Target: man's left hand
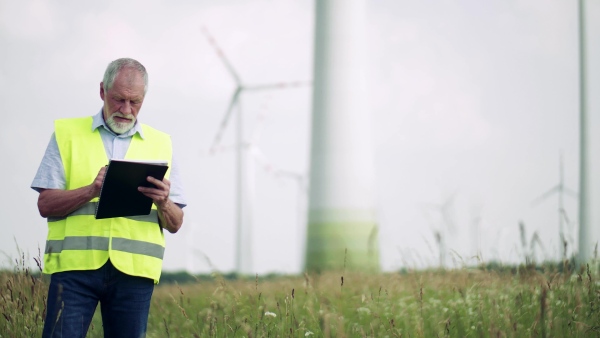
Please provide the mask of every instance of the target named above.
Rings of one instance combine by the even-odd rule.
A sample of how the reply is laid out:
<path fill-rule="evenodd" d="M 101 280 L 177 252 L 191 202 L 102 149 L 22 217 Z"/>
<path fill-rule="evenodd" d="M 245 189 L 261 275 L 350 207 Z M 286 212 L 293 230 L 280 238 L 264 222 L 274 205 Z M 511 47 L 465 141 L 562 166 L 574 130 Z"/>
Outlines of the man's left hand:
<path fill-rule="evenodd" d="M 153 177 L 147 176 L 147 181 L 153 184 L 157 188 L 142 187 L 138 187 L 139 191 L 146 196 L 152 199 L 154 204 L 161 209 L 169 201 L 170 185 L 170 181 L 165 178 L 161 181 Z"/>
<path fill-rule="evenodd" d="M 138 187 L 138 190 L 146 196 L 151 198 L 153 202 L 158 208 L 158 212 L 159 224 L 170 232 L 175 233 L 179 230 L 183 222 L 183 212 L 181 208 L 169 200 L 170 185 L 170 181 L 166 178 L 161 181 L 152 177 L 148 177 L 147 180 L 156 186 L 155 188 Z"/>

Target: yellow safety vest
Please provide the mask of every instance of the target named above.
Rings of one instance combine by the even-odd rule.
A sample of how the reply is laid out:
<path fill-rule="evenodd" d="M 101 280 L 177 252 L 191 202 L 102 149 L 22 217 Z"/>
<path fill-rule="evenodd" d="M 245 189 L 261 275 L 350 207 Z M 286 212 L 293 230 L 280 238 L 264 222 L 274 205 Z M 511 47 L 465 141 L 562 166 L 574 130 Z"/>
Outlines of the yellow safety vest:
<path fill-rule="evenodd" d="M 45 251 L 43 272 L 47 274 L 73 270 L 94 270 L 104 265 L 109 258 L 114 266 L 123 273 L 153 279 L 157 284 L 160 277 L 165 244 L 163 232 L 158 222 L 157 208 L 153 203 L 150 215 L 119 218 L 98 219 L 94 216 L 98 198 L 95 198 L 65 217 L 48 217 L 48 234 Z M 55 134 L 65 173 L 67 190 L 77 189 L 92 183 L 101 167 L 107 165 L 108 161 L 99 130 L 92 131 L 92 117 L 63 119 L 55 121 Z M 171 166 L 172 152 L 171 139 L 169 135 L 142 124 L 144 140 L 137 133 L 133 136 L 124 159 L 167 160 Z M 164 177 L 169 178 L 170 169 Z"/>

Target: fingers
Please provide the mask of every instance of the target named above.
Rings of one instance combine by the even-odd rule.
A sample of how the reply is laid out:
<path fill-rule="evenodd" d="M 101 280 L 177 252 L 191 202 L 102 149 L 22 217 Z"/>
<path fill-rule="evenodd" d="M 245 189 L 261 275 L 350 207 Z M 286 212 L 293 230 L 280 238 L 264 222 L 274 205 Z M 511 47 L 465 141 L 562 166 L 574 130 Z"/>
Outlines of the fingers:
<path fill-rule="evenodd" d="M 108 167 L 104 166 L 99 171 L 97 175 L 96 180 L 100 180 L 101 181 L 103 180 L 106 173 L 107 168 Z"/>
<path fill-rule="evenodd" d="M 148 176 L 147 179 L 147 181 L 155 185 L 158 189 L 170 191 L 170 182 L 168 179 L 164 178 L 162 181 L 150 176 Z"/>
<path fill-rule="evenodd" d="M 104 165 L 99 171 L 97 175 L 92 184 L 93 195 L 96 197 L 98 196 L 104 179 L 107 168 Z"/>
<path fill-rule="evenodd" d="M 152 199 L 157 206 L 161 206 L 168 201 L 170 190 L 170 181 L 167 179 L 159 180 L 155 178 L 149 176 L 146 180 L 156 186 L 156 188 L 142 187 L 138 187 L 138 191 L 139 191 L 146 196 Z"/>

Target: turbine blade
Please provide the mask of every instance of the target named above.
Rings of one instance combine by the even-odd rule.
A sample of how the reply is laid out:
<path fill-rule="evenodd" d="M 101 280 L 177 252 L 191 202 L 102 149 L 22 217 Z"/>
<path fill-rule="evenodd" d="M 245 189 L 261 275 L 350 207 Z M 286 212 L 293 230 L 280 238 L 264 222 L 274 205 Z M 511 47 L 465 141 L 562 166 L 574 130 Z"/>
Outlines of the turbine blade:
<path fill-rule="evenodd" d="M 214 151 L 219 143 L 230 118 L 234 107 L 237 103 L 238 98 L 241 91 L 241 87 L 238 87 L 234 93 L 231 100 L 225 115 L 222 120 L 214 140 L 211 146 L 211 151 Z"/>
<path fill-rule="evenodd" d="M 213 36 L 209 33 L 208 29 L 204 26 L 202 26 L 202 31 L 205 36 L 211 45 L 215 50 L 218 56 L 221 60 L 233 78 L 237 85 L 241 85 L 241 81 L 239 76 L 228 59 L 223 51 L 219 46 Z"/>
<path fill-rule="evenodd" d="M 312 83 L 307 81 L 295 81 L 291 82 L 284 82 L 269 84 L 264 84 L 249 86 L 245 87 L 245 89 L 257 91 L 255 90 L 273 90 L 288 89 L 295 88 L 312 85 Z"/>
<path fill-rule="evenodd" d="M 550 196 L 556 192 L 557 192 L 560 190 L 560 186 L 558 185 L 554 187 L 531 202 L 531 207 L 537 206 L 539 204 Z"/>

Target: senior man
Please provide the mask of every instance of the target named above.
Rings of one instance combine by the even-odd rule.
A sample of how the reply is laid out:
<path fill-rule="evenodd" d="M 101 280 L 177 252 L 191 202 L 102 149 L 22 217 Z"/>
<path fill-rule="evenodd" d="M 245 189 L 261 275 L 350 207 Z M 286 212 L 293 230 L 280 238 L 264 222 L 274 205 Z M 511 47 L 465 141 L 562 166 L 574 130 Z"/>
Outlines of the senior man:
<path fill-rule="evenodd" d="M 173 159 L 170 136 L 139 122 L 138 118 L 148 86 L 148 77 L 145 67 L 135 59 L 123 58 L 109 63 L 100 86 L 100 97 L 104 103 L 101 111 L 92 116 L 56 120 L 52 136 L 31 187 L 39 192 L 38 207 L 41 216 L 47 218 L 48 226 L 43 272 L 51 275 L 43 337 L 85 337 L 96 308 L 100 302 L 105 337 L 145 337 L 152 291 L 160 276 L 164 246 L 163 229 L 175 234 L 182 226 L 185 201 L 176 163 Z M 139 191 L 153 200 L 152 213 L 146 217 L 95 219 L 94 212 L 109 159 L 167 160 L 170 167 L 162 181 L 148 177 L 154 188 L 138 187 Z"/>

